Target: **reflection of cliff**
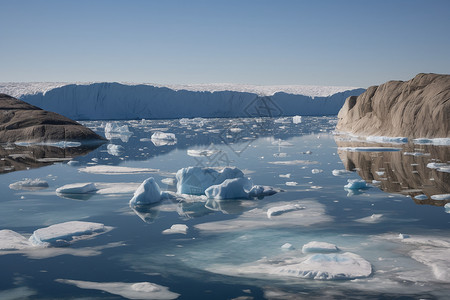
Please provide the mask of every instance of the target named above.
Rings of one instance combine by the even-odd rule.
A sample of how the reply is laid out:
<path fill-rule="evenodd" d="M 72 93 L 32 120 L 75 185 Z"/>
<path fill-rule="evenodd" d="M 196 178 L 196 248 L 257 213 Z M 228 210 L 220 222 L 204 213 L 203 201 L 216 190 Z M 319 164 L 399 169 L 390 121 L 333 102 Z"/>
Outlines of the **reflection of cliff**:
<path fill-rule="evenodd" d="M 399 193 L 411 196 L 414 201 L 418 204 L 427 204 L 439 206 L 445 205 L 448 201 L 431 200 L 430 196 L 438 194 L 446 194 L 450 193 L 450 173 L 442 172 L 426 167 L 429 162 L 446 162 L 450 160 L 450 147 L 446 146 L 418 145 L 411 144 L 401 145 L 383 145 L 377 144 L 376 147 L 380 146 L 402 148 L 402 151 L 388 152 L 357 152 L 345 151 L 339 148 L 338 153 L 347 170 L 356 170 L 359 176 L 368 182 L 375 180 L 380 181 L 380 188 L 384 191 L 390 193 Z M 336 140 L 338 147 L 364 147 L 375 145 L 359 142 L 353 142 Z M 418 200 L 413 197 L 424 193 L 429 198 L 425 200 Z M 422 153 L 425 155 L 411 155 L 407 153 Z"/>
<path fill-rule="evenodd" d="M 0 174 L 32 168 L 36 168 L 53 164 L 53 163 L 68 160 L 74 157 L 85 155 L 99 146 L 100 145 L 92 146 L 88 146 L 65 148 L 60 148 L 56 147 L 39 145 L 31 146 L 3 145 L 0 145 Z"/>

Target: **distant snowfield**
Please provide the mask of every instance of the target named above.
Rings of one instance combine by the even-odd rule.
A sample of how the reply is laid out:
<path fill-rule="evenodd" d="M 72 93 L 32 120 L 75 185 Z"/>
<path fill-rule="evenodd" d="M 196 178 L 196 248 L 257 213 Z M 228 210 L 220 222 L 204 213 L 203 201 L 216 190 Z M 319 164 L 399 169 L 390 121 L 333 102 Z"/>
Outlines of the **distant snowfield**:
<path fill-rule="evenodd" d="M 252 85 L 242 84 L 222 83 L 200 84 L 167 84 L 167 85 L 151 83 L 141 83 L 119 82 L 118 83 L 129 86 L 138 85 L 144 85 L 158 87 L 165 87 L 176 91 L 183 90 L 197 92 L 205 91 L 209 92 L 230 91 L 252 93 L 262 96 L 272 96 L 276 93 L 281 92 L 296 95 L 303 95 L 311 97 L 326 97 L 344 91 L 357 89 L 360 87 L 328 86 L 300 85 Z M 5 83 L 0 83 L 0 92 L 18 98 L 24 95 L 32 95 L 40 93 L 44 94 L 50 90 L 68 85 L 88 85 L 102 82 L 9 82 Z"/>

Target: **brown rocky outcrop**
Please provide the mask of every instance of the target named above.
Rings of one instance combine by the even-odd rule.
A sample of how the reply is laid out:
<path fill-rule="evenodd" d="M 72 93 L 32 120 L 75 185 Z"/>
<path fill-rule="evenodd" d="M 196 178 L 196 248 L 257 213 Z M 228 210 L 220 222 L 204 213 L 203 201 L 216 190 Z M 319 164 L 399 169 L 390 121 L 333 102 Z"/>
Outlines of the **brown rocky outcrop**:
<path fill-rule="evenodd" d="M 367 136 L 371 135 L 396 137 L 400 136 L 412 138 L 435 138 L 450 137 L 450 75 L 426 74 L 421 73 L 408 81 L 390 81 L 379 86 L 371 86 L 361 95 L 347 98 L 338 115 L 337 130 L 348 132 L 362 136 Z"/>
<path fill-rule="evenodd" d="M 74 121 L 56 113 L 46 111 L 5 94 L 0 94 L 0 143 L 17 142 L 57 142 L 61 141 L 88 142 L 101 142 L 105 139 L 95 133 L 91 130 Z"/>

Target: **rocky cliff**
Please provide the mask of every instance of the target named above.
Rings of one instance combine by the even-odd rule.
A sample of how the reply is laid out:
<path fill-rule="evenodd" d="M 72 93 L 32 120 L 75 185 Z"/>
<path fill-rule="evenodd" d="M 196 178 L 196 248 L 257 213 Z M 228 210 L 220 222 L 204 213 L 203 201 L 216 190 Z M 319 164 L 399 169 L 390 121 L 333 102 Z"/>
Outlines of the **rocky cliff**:
<path fill-rule="evenodd" d="M 5 94 L 0 94 L 0 143 L 27 142 L 35 143 L 44 142 L 58 142 L 62 141 L 79 142 L 100 142 L 105 139 L 95 133 L 91 130 L 74 121 L 56 113 L 46 111 Z"/>
<path fill-rule="evenodd" d="M 419 74 L 409 81 L 390 81 L 379 86 L 372 86 L 360 95 L 347 98 L 338 115 L 337 131 L 350 132 L 357 135 L 366 136 L 374 135 L 379 136 L 403 136 L 411 138 L 435 138 L 450 137 L 450 75 L 428 74 Z"/>

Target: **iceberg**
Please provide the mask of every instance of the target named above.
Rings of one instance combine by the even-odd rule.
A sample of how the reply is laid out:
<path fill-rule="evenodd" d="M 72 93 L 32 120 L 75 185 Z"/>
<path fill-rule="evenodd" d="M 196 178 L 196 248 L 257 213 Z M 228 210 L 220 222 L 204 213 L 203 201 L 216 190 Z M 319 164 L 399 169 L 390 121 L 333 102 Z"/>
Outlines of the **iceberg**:
<path fill-rule="evenodd" d="M 11 230 L 3 229 L 5 230 L 0 230 L 0 249 L 1 251 L 6 250 L 17 250 L 26 249 L 32 247 L 32 244 L 29 242 L 30 241 L 20 234 Z"/>
<path fill-rule="evenodd" d="M 35 246 L 45 247 L 54 246 L 65 246 L 76 240 L 93 237 L 93 236 L 104 233 L 112 229 L 112 227 L 105 226 L 104 224 L 98 223 L 78 221 L 72 221 L 51 225 L 51 226 L 35 230 L 28 240 Z"/>
<path fill-rule="evenodd" d="M 362 189 L 366 189 L 370 188 L 366 183 L 364 180 L 353 179 L 348 179 L 348 184 L 343 187 L 346 189 L 353 190 Z"/>
<path fill-rule="evenodd" d="M 167 86 L 144 84 L 136 85 L 104 82 L 89 84 L 55 84 L 17 83 L 0 85 L 0 91 L 15 95 L 20 99 L 38 107 L 61 114 L 74 120 L 113 120 L 136 119 L 163 119 L 209 117 L 251 117 L 307 115 L 336 115 L 344 103 L 347 97 L 361 94 L 365 90 L 346 87 L 318 87 L 298 86 L 294 87 L 274 86 L 270 87 L 233 85 Z M 257 109 L 263 104 L 276 108 L 276 111 L 262 111 Z"/>
<path fill-rule="evenodd" d="M 187 151 L 187 155 L 194 157 L 209 157 L 214 155 L 220 152 L 220 150 L 201 149 L 188 149 Z"/>
<path fill-rule="evenodd" d="M 149 299 L 168 300 L 177 298 L 181 295 L 171 292 L 167 287 L 148 282 L 127 283 L 121 282 L 94 282 L 77 280 L 63 279 L 57 279 L 54 281 L 61 283 L 74 285 L 82 289 L 93 289 L 102 291 L 129 299 Z"/>
<path fill-rule="evenodd" d="M 336 170 L 332 170 L 332 175 L 334 176 L 338 176 L 350 173 L 352 172 L 344 169 L 340 169 L 342 170 L 334 169 Z"/>
<path fill-rule="evenodd" d="M 175 134 L 171 133 L 167 133 L 159 131 L 158 131 L 154 133 L 153 133 L 151 137 L 152 140 L 162 140 L 175 141 L 177 140 Z"/>
<path fill-rule="evenodd" d="M 156 182 L 152 176 L 143 182 L 138 188 L 135 192 L 133 197 L 130 201 L 130 206 L 145 205 L 160 202 L 164 193 L 160 189 L 159 185 Z"/>
<path fill-rule="evenodd" d="M 183 168 L 177 171 L 176 175 L 177 183 L 177 194 L 185 194 L 200 195 L 204 194 L 206 189 L 213 185 L 221 184 L 223 182 L 227 179 L 241 178 L 245 177 L 242 171 L 236 168 L 225 167 L 220 172 L 212 168 L 190 167 L 186 167 L 188 168 Z"/>
<path fill-rule="evenodd" d="M 299 116 L 296 115 L 295 117 L 294 115 L 292 120 L 294 124 L 298 124 L 302 122 L 302 118 L 303 117 Z"/>
<path fill-rule="evenodd" d="M 302 250 L 303 253 L 329 253 L 338 252 L 339 250 L 337 246 L 333 244 L 325 242 L 321 242 L 313 241 L 303 245 Z"/>
<path fill-rule="evenodd" d="M 323 172 L 323 170 L 321 169 L 313 169 L 311 170 L 312 174 L 317 174 Z"/>
<path fill-rule="evenodd" d="M 97 186 L 93 183 L 74 183 L 76 184 L 71 184 L 65 185 L 56 189 L 56 193 L 59 194 L 82 194 L 93 193 L 97 191 Z"/>
<path fill-rule="evenodd" d="M 244 199 L 249 197 L 249 192 L 252 187 L 252 181 L 244 177 L 239 178 L 227 179 L 220 184 L 208 187 L 205 191 L 206 196 L 211 199 L 221 200 L 226 199 L 237 199 L 239 198 Z"/>
<path fill-rule="evenodd" d="M 108 144 L 107 147 L 107 152 L 111 155 L 116 156 L 120 156 L 124 151 L 124 147 L 120 145 L 114 144 Z"/>
<path fill-rule="evenodd" d="M 33 191 L 38 190 L 45 189 L 49 187 L 48 183 L 44 180 L 38 178 L 34 179 L 26 178 L 20 181 L 16 182 L 15 182 L 9 185 L 9 188 L 15 190 L 28 190 Z"/>

